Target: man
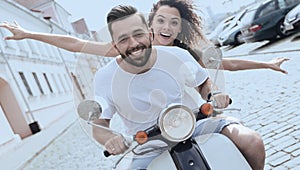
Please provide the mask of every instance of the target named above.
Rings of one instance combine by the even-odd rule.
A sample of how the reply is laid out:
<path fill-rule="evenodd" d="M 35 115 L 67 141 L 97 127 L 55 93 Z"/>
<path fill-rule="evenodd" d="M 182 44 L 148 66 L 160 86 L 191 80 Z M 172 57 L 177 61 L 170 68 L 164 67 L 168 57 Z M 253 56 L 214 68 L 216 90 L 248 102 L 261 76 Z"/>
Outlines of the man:
<path fill-rule="evenodd" d="M 119 114 L 124 124 L 127 135 L 132 135 L 139 130 L 143 130 L 156 123 L 158 113 L 168 105 L 174 103 L 181 103 L 191 108 L 198 108 L 197 104 L 185 89 L 186 86 L 195 87 L 205 101 L 211 91 L 210 80 L 205 70 L 199 66 L 188 52 L 175 47 L 165 47 L 159 46 L 152 48 L 151 43 L 153 37 L 151 31 L 149 31 L 144 17 L 137 13 L 135 8 L 128 6 L 117 6 L 110 11 L 107 17 L 107 20 L 114 47 L 121 55 L 97 72 L 95 78 L 95 97 L 102 107 L 102 115 L 95 123 L 108 127 L 111 119 L 115 113 Z M 262 169 L 264 162 L 264 151 L 262 155 L 255 154 L 256 150 L 265 150 L 262 141 L 258 134 L 243 126 L 220 119 L 217 123 L 217 128 L 211 129 L 211 133 L 221 133 L 229 137 L 243 153 L 253 169 Z M 100 143 L 104 145 L 107 151 L 114 155 L 122 153 L 127 149 L 122 136 L 110 133 L 99 128 L 94 128 L 93 131 L 94 138 Z M 150 155 L 149 157 L 134 159 L 132 165 L 131 169 L 142 168 L 146 168 L 148 163 L 157 155 Z M 214 95 L 218 108 L 226 108 L 229 104 L 229 99 L 228 95 L 222 94 Z M 202 129 L 196 128 L 196 134 L 200 133 Z"/>

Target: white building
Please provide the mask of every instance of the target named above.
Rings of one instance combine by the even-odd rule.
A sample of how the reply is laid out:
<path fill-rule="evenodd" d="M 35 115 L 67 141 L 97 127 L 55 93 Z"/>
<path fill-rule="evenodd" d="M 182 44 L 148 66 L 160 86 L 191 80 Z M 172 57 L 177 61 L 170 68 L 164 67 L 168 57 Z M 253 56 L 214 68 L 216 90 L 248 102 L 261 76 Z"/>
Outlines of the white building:
<path fill-rule="evenodd" d="M 78 101 L 92 96 L 92 84 L 93 74 L 98 67 L 97 63 L 103 63 L 102 59 L 98 57 L 89 55 L 80 55 L 63 50 L 47 44 L 32 40 L 12 41 L 4 41 L 3 38 L 11 33 L 4 29 L 0 29 L 0 127 L 1 131 L 0 140 L 0 152 L 11 146 L 21 142 L 25 138 L 30 136 L 50 126 L 56 121 L 66 114 L 75 114 L 74 100 Z M 0 22 L 8 21 L 9 22 L 17 21 L 23 27 L 29 30 L 48 33 L 65 34 L 71 34 L 72 27 L 68 19 L 70 14 L 63 8 L 53 0 L 0 0 Z M 77 64 L 77 60 L 80 56 L 80 68 Z"/>

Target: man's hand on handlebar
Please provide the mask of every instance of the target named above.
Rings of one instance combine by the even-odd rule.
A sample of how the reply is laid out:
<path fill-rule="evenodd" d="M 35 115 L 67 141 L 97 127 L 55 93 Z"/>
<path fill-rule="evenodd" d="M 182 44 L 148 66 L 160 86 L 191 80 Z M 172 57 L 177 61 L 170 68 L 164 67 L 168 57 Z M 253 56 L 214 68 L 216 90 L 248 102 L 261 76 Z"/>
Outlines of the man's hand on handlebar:
<path fill-rule="evenodd" d="M 116 155 L 124 153 L 128 148 L 125 143 L 126 142 L 123 136 L 119 135 L 115 135 L 115 136 L 111 138 L 105 143 L 105 147 L 108 152 L 112 155 Z"/>

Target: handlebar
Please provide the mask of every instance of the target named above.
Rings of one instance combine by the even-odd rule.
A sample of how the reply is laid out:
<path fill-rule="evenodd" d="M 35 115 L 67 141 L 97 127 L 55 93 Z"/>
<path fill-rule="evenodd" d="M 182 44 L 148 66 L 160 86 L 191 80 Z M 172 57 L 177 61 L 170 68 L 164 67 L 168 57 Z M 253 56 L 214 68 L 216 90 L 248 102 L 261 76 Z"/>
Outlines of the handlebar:
<path fill-rule="evenodd" d="M 215 112 L 216 112 L 216 111 L 211 103 L 208 100 L 208 102 L 201 105 L 197 113 L 196 112 L 197 117 L 196 115 L 196 121 L 203 119 L 204 119 L 210 116 Z M 232 100 L 233 99 L 229 98 L 229 104 L 232 104 Z"/>
<path fill-rule="evenodd" d="M 105 157 L 109 157 L 111 155 L 106 149 L 103 153 Z"/>
<path fill-rule="evenodd" d="M 133 141 L 133 138 L 130 136 L 126 136 L 122 135 L 123 139 L 123 141 L 124 145 L 128 148 L 130 148 L 131 145 Z M 111 153 L 110 153 L 106 150 L 104 150 L 103 153 L 105 157 L 108 157 L 112 155 Z"/>
<path fill-rule="evenodd" d="M 133 140 L 137 142 L 138 144 L 142 144 L 146 142 L 148 139 L 148 135 L 152 136 L 153 135 L 157 135 L 157 133 L 160 133 L 159 128 L 155 127 L 150 128 L 145 131 L 139 131 L 142 133 L 139 133 L 139 132 L 135 135 Z M 209 102 L 202 104 L 199 109 L 196 117 L 196 121 L 201 120 L 199 119 L 204 119 L 212 115 L 215 111 L 212 104 Z M 132 138 L 128 137 L 125 137 L 124 140 L 124 144 L 129 148 L 130 143 L 132 142 Z M 111 153 L 110 153 L 106 150 L 104 150 L 103 153 L 105 157 L 108 157 L 112 155 Z M 232 100 L 230 97 L 229 104 L 232 104 Z"/>

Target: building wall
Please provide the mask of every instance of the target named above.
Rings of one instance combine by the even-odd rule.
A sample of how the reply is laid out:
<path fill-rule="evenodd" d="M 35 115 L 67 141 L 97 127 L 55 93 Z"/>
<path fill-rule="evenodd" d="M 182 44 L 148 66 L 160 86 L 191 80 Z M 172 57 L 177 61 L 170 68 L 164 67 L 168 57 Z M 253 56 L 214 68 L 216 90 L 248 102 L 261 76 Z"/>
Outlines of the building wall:
<path fill-rule="evenodd" d="M 3 37 L 11 35 L 6 29 L 0 29 L 0 82 L 0 101 L 1 105 L 0 118 L 1 125 L 0 148 L 9 141 L 16 139 L 15 134 L 23 138 L 33 135 L 28 125 L 36 120 L 42 130 L 46 128 L 62 116 L 74 110 L 73 102 L 72 83 L 70 76 L 71 71 L 69 69 L 74 69 L 76 64 L 76 56 L 72 53 L 61 50 L 53 46 L 33 40 L 11 41 L 2 41 Z M 24 28 L 34 31 L 63 34 L 70 32 L 61 27 L 55 22 L 44 20 L 41 14 L 33 12 L 18 4 L 12 1 L 1 0 L 0 3 L 0 22 L 8 21 L 9 22 L 17 21 Z"/>
<path fill-rule="evenodd" d="M 41 130 L 49 127 L 56 121 L 66 114 L 71 113 L 75 113 L 74 107 L 81 101 L 88 98 L 93 98 L 93 77 L 96 70 L 106 64 L 109 60 L 97 56 L 72 53 L 44 43 L 29 39 L 18 41 L 11 40 L 6 42 L 2 40 L 5 36 L 10 36 L 11 33 L 1 27 L 0 32 L 0 100 L 1 106 L 0 113 L 1 133 L 6 135 L 0 135 L 0 148 L 7 146 L 7 143 L 15 143 L 16 141 L 32 135 L 32 130 L 28 126 L 34 122 L 37 122 Z M 30 10 L 16 3 L 16 1 L 2 0 L 0 3 L 0 22 L 8 21 L 9 22 L 17 21 L 23 28 L 33 31 L 48 33 L 63 34 L 70 34 L 71 24 L 65 21 L 69 14 L 60 6 L 53 1 L 49 6 L 53 9 L 59 9 L 55 14 L 56 20 L 48 19 L 44 19 L 44 15 L 38 11 L 44 9 L 49 9 L 44 5 L 38 10 Z"/>

